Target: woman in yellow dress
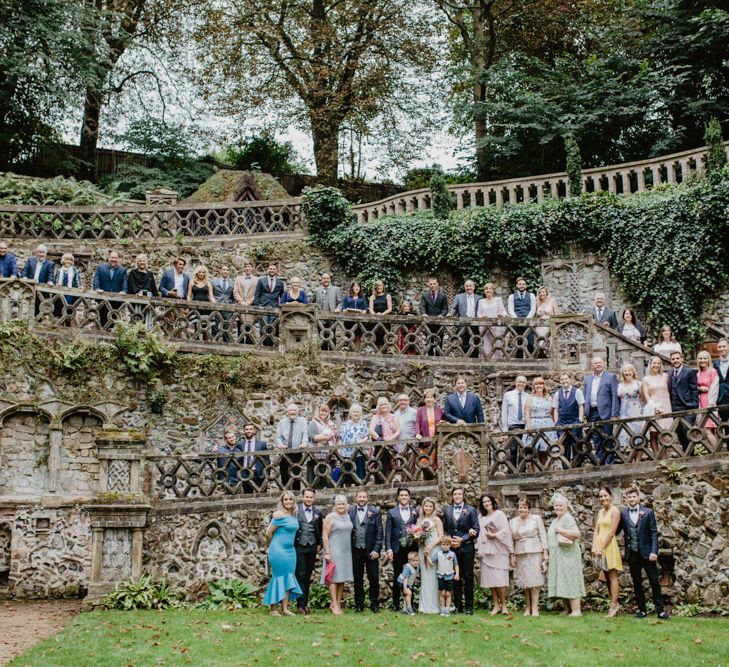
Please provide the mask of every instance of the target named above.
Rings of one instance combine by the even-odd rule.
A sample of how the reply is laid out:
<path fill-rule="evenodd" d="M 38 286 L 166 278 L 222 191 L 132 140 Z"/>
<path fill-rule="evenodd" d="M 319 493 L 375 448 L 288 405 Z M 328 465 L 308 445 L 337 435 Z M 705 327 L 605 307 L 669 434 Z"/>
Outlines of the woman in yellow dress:
<path fill-rule="evenodd" d="M 623 568 L 620 551 L 616 536 L 621 517 L 619 509 L 612 504 L 612 491 L 606 486 L 601 486 L 599 493 L 599 501 L 602 508 L 597 512 L 592 547 L 592 555 L 596 566 L 603 570 L 611 597 L 611 604 L 607 616 L 612 617 L 617 615 L 619 608 L 618 598 L 619 590 L 618 577 Z"/>

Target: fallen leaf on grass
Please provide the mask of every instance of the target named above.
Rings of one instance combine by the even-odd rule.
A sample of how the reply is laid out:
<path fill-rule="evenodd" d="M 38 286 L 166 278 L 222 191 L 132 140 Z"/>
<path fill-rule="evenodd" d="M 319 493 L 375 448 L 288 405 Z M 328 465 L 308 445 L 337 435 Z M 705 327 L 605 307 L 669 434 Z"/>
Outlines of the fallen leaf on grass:
<path fill-rule="evenodd" d="M 421 658 L 424 657 L 425 657 L 426 654 L 422 652 L 418 652 L 410 656 L 413 661 L 416 661 Z"/>
<path fill-rule="evenodd" d="M 321 646 L 321 642 L 313 642 L 312 645 L 312 647 L 316 647 Z"/>
<path fill-rule="evenodd" d="M 693 640 L 693 642 L 696 644 L 701 644 L 703 643 L 703 639 L 698 637 Z"/>

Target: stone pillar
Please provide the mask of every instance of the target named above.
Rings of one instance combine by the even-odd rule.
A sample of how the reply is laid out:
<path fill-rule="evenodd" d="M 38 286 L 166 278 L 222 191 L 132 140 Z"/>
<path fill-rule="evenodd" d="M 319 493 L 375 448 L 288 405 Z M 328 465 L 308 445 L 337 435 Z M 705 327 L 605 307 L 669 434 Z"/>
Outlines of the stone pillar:
<path fill-rule="evenodd" d="M 318 336 L 317 309 L 315 304 L 300 305 L 296 304 L 285 304 L 280 307 L 279 328 L 280 351 L 284 352 L 293 347 L 302 343 L 309 343 L 318 348 Z"/>
<path fill-rule="evenodd" d="M 35 305 L 35 283 L 19 280 L 5 280 L 0 283 L 0 321 L 5 322 L 18 321 L 27 322 L 31 329 L 34 321 Z"/>
<path fill-rule="evenodd" d="M 145 192 L 145 201 L 146 205 L 151 206 L 161 205 L 174 206 L 179 203 L 179 192 L 165 188 L 157 188 Z"/>
<path fill-rule="evenodd" d="M 48 473 L 46 491 L 49 494 L 56 494 L 58 490 L 61 465 L 61 448 L 63 436 L 62 428 L 62 424 L 55 420 L 50 424 L 49 443 Z"/>
<path fill-rule="evenodd" d="M 95 438 L 100 462 L 100 469 L 99 492 L 108 494 L 115 493 L 131 495 L 141 495 L 140 473 L 141 461 L 147 437 L 139 431 L 108 429 L 98 433 Z"/>
<path fill-rule="evenodd" d="M 92 531 L 92 553 L 91 574 L 86 602 L 93 602 L 114 590 L 117 584 L 122 581 L 140 577 L 142 569 L 143 532 L 147 522 L 148 505 L 123 504 L 111 504 L 107 505 L 87 505 Z"/>
<path fill-rule="evenodd" d="M 488 460 L 487 439 L 488 427 L 484 424 L 472 424 L 464 425 L 444 424 L 438 427 L 437 440 L 438 474 L 439 497 L 449 499 L 451 490 L 455 486 L 463 486 L 467 498 L 477 498 L 488 486 Z"/>
<path fill-rule="evenodd" d="M 644 167 L 636 169 L 637 181 L 637 192 L 643 192 L 646 188 L 645 169 Z"/>

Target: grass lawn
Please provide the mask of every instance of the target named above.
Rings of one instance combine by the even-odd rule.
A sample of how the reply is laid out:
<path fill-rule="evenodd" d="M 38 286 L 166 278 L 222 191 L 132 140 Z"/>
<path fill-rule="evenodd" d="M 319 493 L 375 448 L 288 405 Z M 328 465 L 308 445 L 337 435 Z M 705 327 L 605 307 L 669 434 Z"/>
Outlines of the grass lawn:
<path fill-rule="evenodd" d="M 291 665 L 302 666 L 345 665 L 508 665 L 587 665 L 591 667 L 625 665 L 655 666 L 678 665 L 729 665 L 729 619 L 674 618 L 664 623 L 654 618 L 639 620 L 627 615 L 612 620 L 594 613 L 575 619 L 546 613 L 537 619 L 486 615 L 441 617 L 423 616 L 407 617 L 384 610 L 379 615 L 346 613 L 338 619 L 321 610 L 308 617 L 270 617 L 265 610 L 226 612 L 171 610 L 162 612 L 92 612 L 80 614 L 64 631 L 40 644 L 11 663 L 13 667 L 57 665 L 79 667 L 170 665 Z"/>

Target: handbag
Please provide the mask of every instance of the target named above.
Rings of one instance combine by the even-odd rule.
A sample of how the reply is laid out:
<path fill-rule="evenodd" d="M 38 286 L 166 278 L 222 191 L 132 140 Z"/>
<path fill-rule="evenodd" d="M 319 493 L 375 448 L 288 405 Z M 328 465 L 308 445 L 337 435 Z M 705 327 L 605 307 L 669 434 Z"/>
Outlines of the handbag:
<path fill-rule="evenodd" d="M 593 556 L 592 559 L 593 566 L 597 569 L 604 572 L 609 570 L 609 569 L 605 555 L 604 554 L 600 556 Z"/>
<path fill-rule="evenodd" d="M 325 573 L 324 580 L 327 585 L 332 583 L 335 571 L 335 563 L 331 560 L 326 562 L 325 567 Z"/>
<path fill-rule="evenodd" d="M 557 534 L 557 542 L 559 545 L 566 546 L 571 546 L 574 542 L 574 540 L 565 536 L 561 534 Z"/>

